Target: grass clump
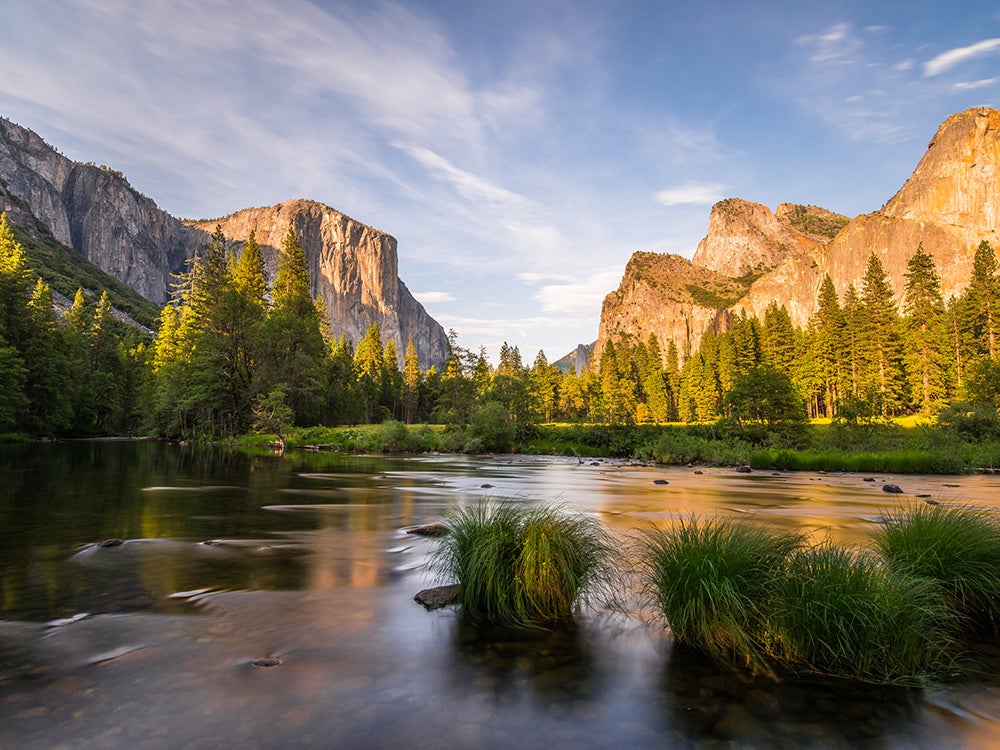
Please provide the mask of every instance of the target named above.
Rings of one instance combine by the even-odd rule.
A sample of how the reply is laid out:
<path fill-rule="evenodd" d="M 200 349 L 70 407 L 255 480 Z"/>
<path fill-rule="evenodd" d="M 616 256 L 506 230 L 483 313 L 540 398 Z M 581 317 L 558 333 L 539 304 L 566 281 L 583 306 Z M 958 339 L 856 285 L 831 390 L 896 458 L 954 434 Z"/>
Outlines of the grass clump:
<path fill-rule="evenodd" d="M 918 683 L 948 667 L 955 617 L 938 595 L 930 581 L 887 569 L 871 553 L 823 544 L 797 552 L 790 560 L 771 609 L 770 642 L 777 658 L 792 669 L 804 669 L 832 676 L 884 683 Z"/>
<path fill-rule="evenodd" d="M 741 664 L 769 673 L 767 646 L 767 612 L 779 579 L 790 554 L 804 543 L 804 537 L 797 532 L 779 533 L 761 524 L 723 518 L 703 521 L 693 518 L 681 520 L 675 529 L 656 529 L 645 532 L 640 543 L 641 575 L 648 593 L 668 622 L 677 642 L 699 650 L 724 663 Z"/>
<path fill-rule="evenodd" d="M 873 535 L 875 545 L 889 569 L 902 573 L 934 581 L 948 604 L 967 618 L 967 624 L 975 630 L 992 628 L 994 634 L 1000 630 L 1000 517 L 988 509 L 959 505 L 940 505 L 912 504 L 899 507 L 886 513 L 886 524 Z"/>
<path fill-rule="evenodd" d="M 463 506 L 450 514 L 446 521 L 451 533 L 443 538 L 432 562 L 441 571 L 442 577 L 457 581 L 461 590 L 459 599 L 467 616 L 477 624 L 525 628 L 542 627 L 569 619 L 579 601 L 611 581 L 613 546 L 603 527 L 592 517 L 566 513 L 554 506 L 527 509 L 508 501 Z"/>

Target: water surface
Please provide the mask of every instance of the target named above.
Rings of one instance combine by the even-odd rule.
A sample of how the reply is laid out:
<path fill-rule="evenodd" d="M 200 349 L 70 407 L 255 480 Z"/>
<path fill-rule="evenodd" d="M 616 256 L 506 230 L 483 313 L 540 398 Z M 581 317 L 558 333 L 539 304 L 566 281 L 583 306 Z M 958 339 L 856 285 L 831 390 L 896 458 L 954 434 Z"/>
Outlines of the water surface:
<path fill-rule="evenodd" d="M 745 514 L 848 544 L 861 544 L 896 498 L 880 491 L 886 481 L 938 502 L 963 502 L 1000 508 L 1000 477 L 737 473 L 728 469 L 659 468 L 606 461 L 525 457 L 356 457 L 312 452 L 283 457 L 151 442 L 95 441 L 0 447 L 0 746 L 24 748 L 232 748 L 341 747 L 345 748 L 852 747 L 889 748 L 994 747 L 1000 727 L 1000 685 L 996 647 L 984 647 L 985 674 L 935 689 L 887 688 L 818 680 L 743 680 L 672 644 L 668 631 L 648 613 L 585 610 L 573 630 L 529 636 L 474 630 L 454 608 L 427 613 L 412 596 L 435 581 L 424 565 L 437 542 L 406 533 L 408 527 L 437 520 L 454 504 L 501 496 L 527 503 L 559 501 L 572 510 L 593 513 L 619 535 L 691 514 Z"/>

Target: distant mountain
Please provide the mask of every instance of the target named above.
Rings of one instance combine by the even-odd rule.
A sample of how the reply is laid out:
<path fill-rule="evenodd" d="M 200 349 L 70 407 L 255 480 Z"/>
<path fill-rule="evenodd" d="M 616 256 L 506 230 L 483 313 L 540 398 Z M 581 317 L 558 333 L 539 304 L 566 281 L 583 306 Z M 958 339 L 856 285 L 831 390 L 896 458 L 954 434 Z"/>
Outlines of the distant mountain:
<path fill-rule="evenodd" d="M 589 366 L 595 344 L 594 342 L 589 344 L 580 344 L 571 352 L 565 355 L 551 364 L 562 372 L 569 373 L 571 366 L 578 374 Z"/>
<path fill-rule="evenodd" d="M 288 201 L 271 207 L 245 209 L 219 219 L 190 222 L 191 227 L 209 234 L 218 224 L 226 237 L 244 241 L 252 230 L 264 256 L 266 267 L 272 277 L 276 268 L 278 252 L 289 226 L 293 227 L 307 257 L 314 294 L 323 297 L 328 310 L 334 335 L 344 334 L 356 343 L 373 323 L 378 323 L 384 339 L 393 339 L 399 343 L 398 353 L 402 358 L 407 341 L 412 340 L 422 362 L 426 365 L 443 362 L 448 357 L 448 340 L 443 328 L 429 316 L 398 277 L 396 241 L 393 237 L 363 224 L 321 203 L 301 199 Z"/>
<path fill-rule="evenodd" d="M 70 266 L 80 265 L 64 251 L 77 255 L 132 289 L 158 307 L 170 298 L 175 275 L 185 270 L 187 261 L 206 245 L 216 222 L 221 223 L 228 239 L 241 244 L 252 227 L 274 269 L 274 254 L 289 224 L 295 226 L 311 268 L 313 292 L 326 300 L 332 331 L 356 342 L 373 322 L 378 322 L 384 338 L 396 338 L 401 353 L 411 337 L 423 365 L 440 364 L 447 355 L 447 337 L 442 327 L 430 317 L 398 278 L 396 240 L 316 202 L 291 201 L 266 209 L 247 209 L 220 220 L 184 223 L 157 207 L 154 201 L 136 191 L 119 171 L 68 160 L 33 132 L 0 117 L 0 211 L 7 212 L 10 223 L 41 246 L 49 247 L 53 259 L 62 252 Z"/>
<path fill-rule="evenodd" d="M 870 254 L 878 254 L 901 305 L 907 262 L 920 244 L 935 258 L 945 297 L 959 294 L 969 279 L 975 249 L 984 238 L 997 248 L 1000 225 L 1000 110 L 978 107 L 950 116 L 940 127 L 911 177 L 882 209 L 850 219 L 818 207 L 782 203 L 774 214 L 764 205 L 729 198 L 713 206 L 708 231 L 690 262 L 676 255 L 636 252 L 627 265 L 620 287 L 605 298 L 594 356 L 599 357 L 607 339 L 628 334 L 644 340 L 654 332 L 662 343 L 672 338 L 682 352 L 686 346 L 696 350 L 706 330 L 724 330 L 732 316 L 744 311 L 761 317 L 772 300 L 786 306 L 795 324 L 804 326 L 815 310 L 818 289 L 824 275 L 829 273 L 841 297 L 849 285 L 859 286 Z"/>

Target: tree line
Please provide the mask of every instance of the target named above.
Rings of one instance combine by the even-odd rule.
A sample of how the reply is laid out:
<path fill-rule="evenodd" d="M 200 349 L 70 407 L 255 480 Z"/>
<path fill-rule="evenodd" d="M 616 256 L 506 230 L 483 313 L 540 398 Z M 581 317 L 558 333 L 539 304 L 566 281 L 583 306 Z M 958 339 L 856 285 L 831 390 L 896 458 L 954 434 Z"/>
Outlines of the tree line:
<path fill-rule="evenodd" d="M 994 401 L 1000 374 L 996 361 L 1000 318 L 1000 273 L 992 246 L 984 240 L 976 250 L 971 279 L 961 295 L 944 300 L 934 259 L 920 246 L 909 260 L 901 307 L 877 254 L 870 255 L 864 277 L 839 297 L 828 275 L 820 285 L 815 313 L 804 327 L 794 326 L 786 309 L 772 301 L 761 318 L 743 313 L 729 316 L 692 351 L 682 342 L 625 336 L 606 342 L 598 362 L 562 373 L 540 351 L 529 366 L 517 347 L 504 343 L 494 366 L 483 348 L 475 351 L 461 347 L 452 331 L 447 361 L 424 368 L 412 343 L 384 339 L 376 323 L 355 343 L 331 329 L 322 297 L 313 298 L 305 254 L 291 227 L 282 241 L 273 282 L 268 282 L 261 250 L 252 231 L 243 243 L 228 241 L 219 227 L 177 280 L 173 298 L 162 310 L 153 340 L 117 320 L 106 295 L 94 300 L 80 290 L 66 312 L 54 316 L 51 289 L 32 272 L 4 217 L 0 217 L 0 429 L 38 435 L 84 435 L 139 432 L 179 438 L 237 435 L 254 430 L 279 433 L 289 425 L 380 423 L 387 420 L 460 426 L 478 434 L 513 438 L 536 423 L 559 421 L 615 424 L 730 421 L 738 425 L 798 425 L 810 417 L 881 418 L 907 413 L 934 414 L 955 400 Z"/>

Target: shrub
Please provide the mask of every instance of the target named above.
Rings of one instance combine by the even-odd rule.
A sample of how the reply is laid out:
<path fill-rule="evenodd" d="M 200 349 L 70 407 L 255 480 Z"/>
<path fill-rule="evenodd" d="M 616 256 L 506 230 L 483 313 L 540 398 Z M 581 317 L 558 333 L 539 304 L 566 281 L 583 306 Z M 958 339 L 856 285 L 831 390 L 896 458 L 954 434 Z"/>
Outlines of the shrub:
<path fill-rule="evenodd" d="M 955 618 L 937 595 L 934 585 L 926 580 L 884 568 L 873 554 L 823 544 L 793 555 L 771 610 L 772 647 L 780 660 L 794 669 L 806 669 L 828 675 L 886 683 L 918 683 L 948 666 Z"/>
<path fill-rule="evenodd" d="M 451 513 L 445 521 L 451 532 L 444 538 L 431 561 L 444 578 L 457 581 L 461 591 L 459 599 L 467 616 L 475 623 L 516 627 L 541 627 L 569 618 L 575 606 L 589 594 L 601 590 L 611 579 L 613 547 L 607 534 L 595 519 L 582 515 L 572 515 L 551 507 L 526 509 L 507 501 L 464 506 Z"/>
<path fill-rule="evenodd" d="M 875 544 L 890 570 L 935 581 L 948 603 L 968 618 L 968 624 L 976 628 L 991 626 L 995 633 L 1000 627 L 1000 517 L 988 509 L 957 505 L 942 505 L 910 504 L 886 513 L 886 523 L 873 535 Z"/>
<path fill-rule="evenodd" d="M 761 524 L 724 518 L 703 521 L 693 518 L 681 520 L 675 529 L 656 529 L 645 532 L 641 538 L 639 555 L 642 580 L 647 593 L 665 617 L 677 642 L 701 650 L 720 662 L 737 663 L 769 671 L 766 649 L 766 617 L 777 581 L 790 554 L 804 543 L 804 537 L 797 532 L 779 533 Z"/>

